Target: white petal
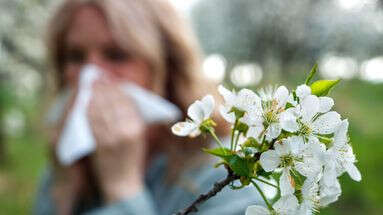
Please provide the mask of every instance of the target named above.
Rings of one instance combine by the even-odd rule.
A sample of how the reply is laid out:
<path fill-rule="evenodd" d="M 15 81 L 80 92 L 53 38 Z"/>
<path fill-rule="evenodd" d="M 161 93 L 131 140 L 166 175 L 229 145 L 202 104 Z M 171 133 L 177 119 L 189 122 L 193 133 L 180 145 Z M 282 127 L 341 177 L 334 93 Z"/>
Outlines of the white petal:
<path fill-rule="evenodd" d="M 326 150 L 326 146 L 323 144 L 319 143 L 319 140 L 315 137 L 310 135 L 308 143 L 305 144 L 304 156 L 307 157 L 315 159 L 323 165 L 328 162 L 329 162 L 330 159 L 332 159 L 330 155 L 332 154 L 327 151 Z"/>
<path fill-rule="evenodd" d="M 232 92 L 221 85 L 218 86 L 218 91 L 223 97 L 225 102 L 230 105 L 233 105 L 235 101 L 236 97 L 235 93 Z"/>
<path fill-rule="evenodd" d="M 212 113 L 214 109 L 215 102 L 213 97 L 212 95 L 208 95 L 204 97 L 201 101 L 204 114 L 204 119 L 205 119 L 209 118 Z"/>
<path fill-rule="evenodd" d="M 319 145 L 320 144 L 319 140 L 316 136 L 312 135 L 309 135 L 308 138 L 308 143 L 317 144 Z"/>
<path fill-rule="evenodd" d="M 189 122 L 179 122 L 174 125 L 173 125 L 171 129 L 174 134 L 180 136 L 187 136 L 193 132 L 194 130 L 198 130 L 197 125 L 193 123 Z"/>
<path fill-rule="evenodd" d="M 336 183 L 337 177 L 337 173 L 335 169 L 335 162 L 333 161 L 330 163 L 329 161 L 327 166 L 326 164 L 323 171 L 323 175 L 322 180 L 324 185 L 330 187 L 334 186 L 334 183 Z"/>
<path fill-rule="evenodd" d="M 267 209 L 264 207 L 256 205 L 251 205 L 253 206 L 248 206 L 246 210 L 246 214 L 244 215 L 269 215 L 271 214 L 268 209 Z"/>
<path fill-rule="evenodd" d="M 340 193 L 333 193 L 328 195 L 327 195 L 321 198 L 319 202 L 319 203 L 321 207 L 325 207 L 332 203 L 337 201 L 340 195 Z"/>
<path fill-rule="evenodd" d="M 274 97 L 278 102 L 278 107 L 280 108 L 284 108 L 286 104 L 289 97 L 289 93 L 287 88 L 284 86 L 280 86 L 276 91 L 274 95 Z"/>
<path fill-rule="evenodd" d="M 219 111 L 222 117 L 228 122 L 232 124 L 236 123 L 235 122 L 235 114 L 233 112 L 229 113 L 230 109 L 227 108 L 223 106 L 220 106 Z"/>
<path fill-rule="evenodd" d="M 319 110 L 320 111 L 318 112 L 325 113 L 329 111 L 330 111 L 334 104 L 334 100 L 332 98 L 328 97 L 319 97 L 320 106 Z"/>
<path fill-rule="evenodd" d="M 304 99 L 306 96 L 311 95 L 311 88 L 309 86 L 305 85 L 301 85 L 299 86 L 298 86 L 296 90 L 296 94 L 300 99 Z"/>
<path fill-rule="evenodd" d="M 313 202 L 309 200 L 303 200 L 303 201 L 299 206 L 298 210 L 297 215 L 312 215 L 314 214 L 312 210 L 313 210 Z"/>
<path fill-rule="evenodd" d="M 347 119 L 343 120 L 336 130 L 334 136 L 334 145 L 338 148 L 342 147 L 346 144 L 348 143 L 348 135 L 347 137 L 348 128 L 349 124 Z"/>
<path fill-rule="evenodd" d="M 304 162 L 296 162 L 294 168 L 302 175 L 311 179 L 316 177 L 320 174 L 322 169 L 322 165 L 320 161 L 314 158 L 306 158 L 305 157 Z"/>
<path fill-rule="evenodd" d="M 277 142 L 274 144 L 274 148 L 276 152 L 280 157 L 286 155 L 290 154 L 291 152 L 291 147 L 288 141 L 286 140 L 288 139 L 284 139 L 282 142 L 281 144 L 281 142 Z"/>
<path fill-rule="evenodd" d="M 262 125 L 258 126 L 253 126 L 249 127 L 249 128 L 247 132 L 247 137 L 252 137 L 256 139 L 257 140 L 261 139 L 260 138 L 260 136 L 264 129 L 264 126 Z"/>
<path fill-rule="evenodd" d="M 279 155 L 274 151 L 276 150 L 269 150 L 267 151 L 262 153 L 260 157 L 260 163 L 263 169 L 268 172 L 272 171 L 278 167 L 281 161 Z"/>
<path fill-rule="evenodd" d="M 312 124 L 312 128 L 314 133 L 321 134 L 330 134 L 334 132 L 341 122 L 340 116 L 337 112 L 333 111 L 332 111 L 319 116 Z"/>
<path fill-rule="evenodd" d="M 302 194 L 303 198 L 310 199 L 312 199 L 312 197 L 316 196 L 319 189 L 319 187 L 318 183 L 316 183 L 315 179 L 306 179 L 303 184 L 302 187 Z"/>
<path fill-rule="evenodd" d="M 294 212 L 296 211 L 299 204 L 297 198 L 293 195 L 288 195 L 286 196 L 282 196 L 273 206 L 273 207 L 278 213 L 279 214 L 284 214 L 282 215 L 289 214 L 295 214 Z"/>
<path fill-rule="evenodd" d="M 284 144 L 288 144 L 289 146 L 289 151 L 286 152 L 295 155 L 299 155 L 303 151 L 305 147 L 303 138 L 299 136 L 291 136 L 284 140 Z"/>
<path fill-rule="evenodd" d="M 240 121 L 250 126 L 258 126 L 262 124 L 263 125 L 264 120 L 263 115 L 263 111 L 262 111 L 258 109 L 254 109 L 247 111 L 244 116 L 240 119 Z"/>
<path fill-rule="evenodd" d="M 313 118 L 319 111 L 319 98 L 313 95 L 308 95 L 310 96 L 306 96 L 301 102 L 302 112 L 303 121 L 306 122 L 310 122 Z"/>
<path fill-rule="evenodd" d="M 358 181 L 358 182 L 361 181 L 361 175 L 359 171 L 356 166 L 352 163 L 348 162 L 345 166 L 347 172 L 353 180 Z"/>
<path fill-rule="evenodd" d="M 270 142 L 271 141 L 276 138 L 281 134 L 282 129 L 279 123 L 273 123 L 267 128 L 266 135 L 266 140 Z"/>
<path fill-rule="evenodd" d="M 281 196 L 284 196 L 289 195 L 294 193 L 295 189 L 293 186 L 291 181 L 292 179 L 289 172 L 289 168 L 284 168 L 282 172 L 282 174 L 280 178 L 280 186 Z"/>
<path fill-rule="evenodd" d="M 336 179 L 335 178 L 332 186 L 328 186 L 324 185 L 322 179 L 320 182 L 320 203 L 321 207 L 324 207 L 331 203 L 336 201 L 340 195 L 341 193 L 341 189 L 339 181 Z"/>
<path fill-rule="evenodd" d="M 261 107 L 261 100 L 257 94 L 256 94 L 252 91 L 248 89 L 243 89 L 238 92 L 238 94 L 236 104 L 236 106 L 242 110 L 247 111 L 249 111 L 253 109 L 260 109 Z"/>
<path fill-rule="evenodd" d="M 204 119 L 204 114 L 203 105 L 201 101 L 198 100 L 193 103 L 193 104 L 189 106 L 188 111 L 188 115 L 195 123 L 200 124 Z"/>
<path fill-rule="evenodd" d="M 196 129 L 192 131 L 189 135 L 190 138 L 194 138 L 200 135 L 201 133 L 200 129 Z"/>
<path fill-rule="evenodd" d="M 293 108 L 291 108 L 287 110 L 286 111 L 281 113 L 280 116 L 279 120 L 281 125 L 282 129 L 285 129 L 284 130 L 292 133 L 298 131 L 299 127 L 297 121 L 297 120 L 293 113 L 294 112 Z"/>

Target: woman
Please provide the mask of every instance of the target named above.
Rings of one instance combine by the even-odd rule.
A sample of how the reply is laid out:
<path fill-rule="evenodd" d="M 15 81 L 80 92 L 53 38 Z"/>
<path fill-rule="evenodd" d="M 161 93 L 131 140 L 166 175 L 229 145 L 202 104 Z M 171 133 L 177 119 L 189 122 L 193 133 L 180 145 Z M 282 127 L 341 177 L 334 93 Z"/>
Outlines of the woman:
<path fill-rule="evenodd" d="M 61 166 L 56 160 L 54 150 L 65 116 L 58 122 L 51 139 L 52 164 L 42 182 L 36 203 L 35 214 L 171 214 L 185 207 L 199 195 L 210 189 L 216 181 L 224 178 L 226 173 L 223 169 L 213 169 L 210 161 L 204 157 L 200 150 L 209 140 L 203 139 L 189 140 L 174 137 L 170 132 L 170 125 L 146 125 L 141 118 L 134 103 L 116 87 L 120 83 L 129 81 L 160 95 L 178 106 L 186 116 L 187 107 L 193 101 L 200 98 L 216 87 L 201 79 L 198 73 L 200 66 L 199 51 L 196 42 L 187 26 L 169 4 L 163 0 L 66 0 L 60 7 L 51 21 L 48 42 L 49 53 L 55 70 L 55 75 L 59 93 L 69 88 L 76 92 L 78 75 L 83 67 L 90 64 L 96 65 L 104 71 L 104 75 L 93 85 L 93 94 L 88 110 L 88 116 L 97 144 L 96 152 L 68 167 Z M 252 188 L 234 192 L 226 187 L 222 192 L 201 206 L 199 214 L 244 214 L 247 205 L 254 204 L 254 199 L 258 199 Z M 225 135 L 224 128 L 218 134 Z M 67 105 L 66 110 L 70 110 L 71 106 Z"/>

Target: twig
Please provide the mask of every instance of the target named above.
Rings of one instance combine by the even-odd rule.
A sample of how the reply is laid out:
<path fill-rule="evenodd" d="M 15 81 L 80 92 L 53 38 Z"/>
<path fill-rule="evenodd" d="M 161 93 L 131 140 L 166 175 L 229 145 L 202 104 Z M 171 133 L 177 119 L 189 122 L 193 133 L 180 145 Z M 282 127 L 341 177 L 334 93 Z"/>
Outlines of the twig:
<path fill-rule="evenodd" d="M 278 189 L 278 186 L 275 185 L 266 181 L 256 177 L 252 178 L 254 179 L 261 182 L 273 187 L 277 189 Z"/>
<path fill-rule="evenodd" d="M 191 205 L 181 211 L 178 212 L 173 215 L 184 215 L 188 214 L 192 212 L 197 212 L 198 210 L 197 206 L 198 206 L 203 203 L 209 199 L 213 197 L 219 192 L 226 186 L 230 184 L 232 182 L 240 178 L 236 175 L 228 168 L 227 167 L 228 173 L 227 177 L 223 180 L 215 183 L 213 188 L 205 194 L 200 195 Z"/>
<path fill-rule="evenodd" d="M 256 188 L 260 194 L 267 206 L 270 211 L 274 210 L 273 209 L 271 205 L 268 201 L 265 195 L 261 189 L 255 181 L 251 180 L 251 182 Z"/>

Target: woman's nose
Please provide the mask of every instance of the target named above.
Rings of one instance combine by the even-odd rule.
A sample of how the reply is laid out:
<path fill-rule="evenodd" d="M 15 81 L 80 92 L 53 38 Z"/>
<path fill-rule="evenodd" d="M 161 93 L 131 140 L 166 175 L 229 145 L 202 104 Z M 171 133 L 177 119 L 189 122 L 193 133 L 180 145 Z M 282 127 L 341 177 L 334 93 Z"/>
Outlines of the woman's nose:
<path fill-rule="evenodd" d="M 106 66 L 105 63 L 102 58 L 101 54 L 96 51 L 92 51 L 94 52 L 89 52 L 88 55 L 87 59 L 86 64 L 92 64 L 97 66 L 103 69 L 105 69 L 104 67 Z"/>
<path fill-rule="evenodd" d="M 105 59 L 102 54 L 98 51 L 91 51 L 93 52 L 89 52 L 88 55 L 86 64 L 92 64 L 97 66 L 105 72 L 111 71 L 112 68 L 111 68 L 109 64 Z"/>

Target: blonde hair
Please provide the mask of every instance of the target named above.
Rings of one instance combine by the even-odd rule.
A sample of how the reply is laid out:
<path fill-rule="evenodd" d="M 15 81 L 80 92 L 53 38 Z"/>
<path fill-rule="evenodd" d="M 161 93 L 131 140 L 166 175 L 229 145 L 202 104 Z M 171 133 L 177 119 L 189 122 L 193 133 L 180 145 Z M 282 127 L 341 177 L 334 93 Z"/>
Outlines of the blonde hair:
<path fill-rule="evenodd" d="M 47 45 L 50 58 L 50 62 L 53 62 L 54 74 L 58 90 L 62 89 L 66 84 L 63 74 L 65 41 L 66 33 L 71 24 L 72 20 L 77 9 L 83 6 L 93 6 L 100 10 L 104 16 L 117 44 L 130 53 L 144 60 L 150 67 L 154 75 L 154 82 L 153 91 L 166 87 L 163 96 L 173 103 L 180 107 L 186 117 L 187 108 L 194 100 L 199 99 L 207 93 L 215 91 L 215 85 L 202 78 L 199 72 L 201 68 L 201 53 L 197 41 L 188 25 L 184 20 L 175 10 L 168 1 L 162 0 L 65 0 L 60 7 L 51 20 L 49 27 Z M 201 148 L 199 144 L 194 144 L 190 147 L 186 146 L 189 155 L 190 148 L 197 149 Z M 186 144 L 175 146 L 169 151 L 174 151 L 174 148 L 182 148 Z M 182 160 L 185 160 L 185 153 Z M 173 154 L 179 154 L 178 151 Z"/>

